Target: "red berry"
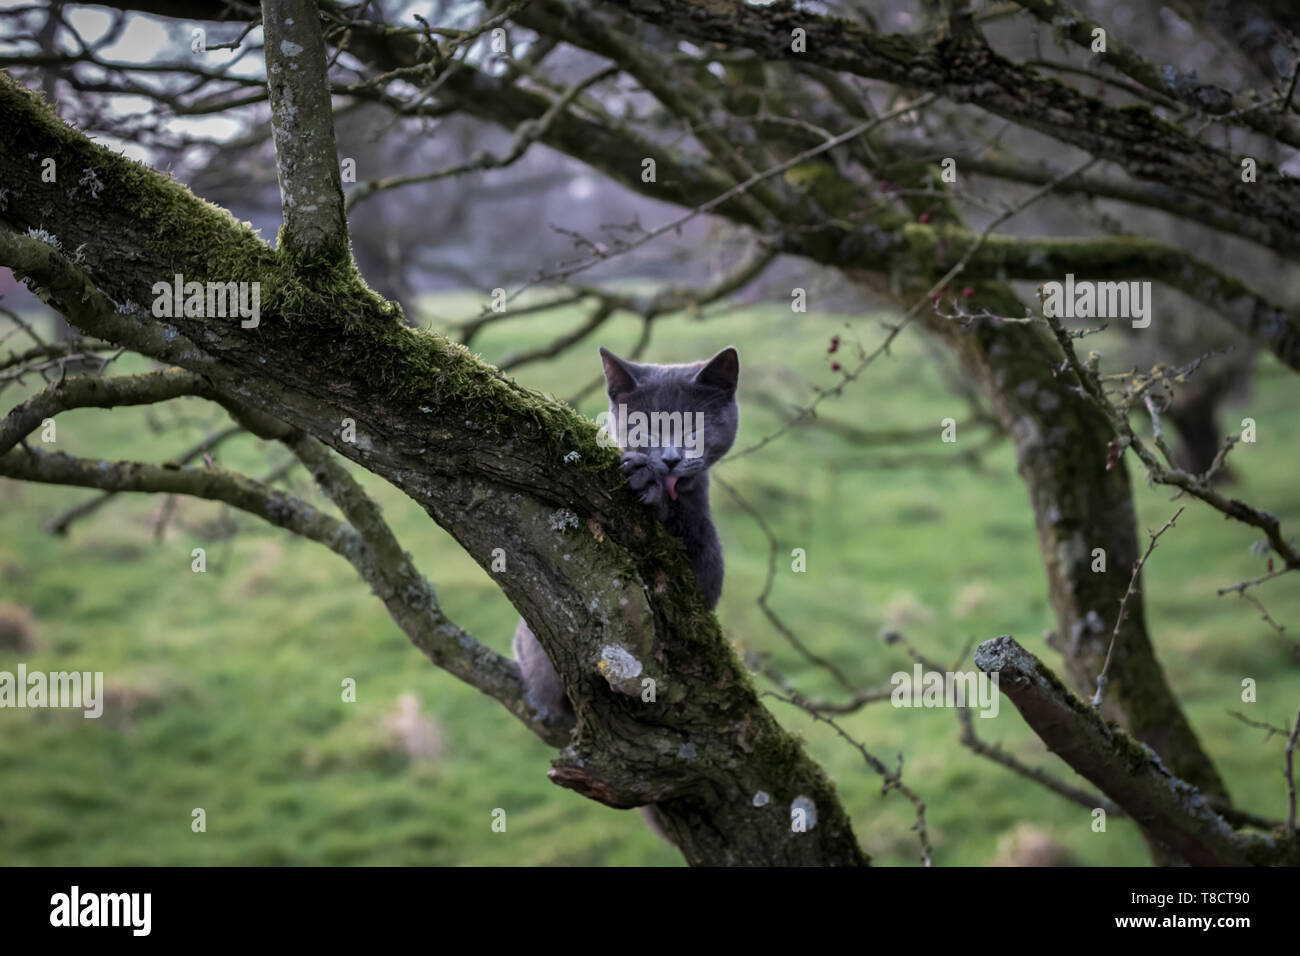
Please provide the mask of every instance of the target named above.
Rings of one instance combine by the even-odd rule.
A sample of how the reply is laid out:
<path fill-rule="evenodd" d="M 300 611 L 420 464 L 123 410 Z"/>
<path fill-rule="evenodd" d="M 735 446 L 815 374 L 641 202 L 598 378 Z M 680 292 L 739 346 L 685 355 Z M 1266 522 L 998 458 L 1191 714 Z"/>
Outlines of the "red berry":
<path fill-rule="evenodd" d="M 828 350 L 828 354 L 833 354 L 838 350 L 840 343 L 840 339 L 838 335 L 832 337 Z"/>
<path fill-rule="evenodd" d="M 928 212 L 922 212 L 918 217 L 918 222 L 923 223 L 928 223 L 930 219 L 930 216 Z"/>
<path fill-rule="evenodd" d="M 841 369 L 841 364 L 838 362 L 832 362 L 829 369 L 833 372 L 839 372 Z"/>
<path fill-rule="evenodd" d="M 962 292 L 963 297 L 970 299 L 974 294 L 974 290 L 970 287 L 965 287 Z"/>
<path fill-rule="evenodd" d="M 936 293 L 931 296 L 932 303 L 938 303 L 941 297 L 939 293 Z"/>

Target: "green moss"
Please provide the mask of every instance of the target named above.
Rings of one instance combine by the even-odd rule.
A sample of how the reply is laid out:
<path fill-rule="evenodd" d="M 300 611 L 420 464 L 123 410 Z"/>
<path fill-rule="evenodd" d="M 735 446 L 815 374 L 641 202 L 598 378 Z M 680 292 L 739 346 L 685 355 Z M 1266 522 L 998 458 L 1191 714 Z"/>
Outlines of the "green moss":
<path fill-rule="evenodd" d="M 854 208 L 862 203 L 862 193 L 860 187 L 841 176 L 833 164 L 823 158 L 794 166 L 783 174 L 783 178 L 789 183 L 807 192 L 828 211 L 840 211 Z"/>
<path fill-rule="evenodd" d="M 923 267 L 927 264 L 933 265 L 931 271 L 938 272 L 948 267 L 951 263 L 939 259 L 937 253 L 941 243 L 945 249 L 949 251 L 949 257 L 960 256 L 963 246 L 953 241 L 959 237 L 970 235 L 964 231 L 950 229 L 942 225 L 914 223 L 907 223 L 899 230 L 904 243 L 899 258 L 904 265 L 910 264 L 914 267 Z"/>
<path fill-rule="evenodd" d="M 845 228 L 854 229 L 854 225 L 847 217 L 858 219 L 867 213 L 873 226 L 883 231 L 894 231 L 907 222 L 908 218 L 872 197 L 869 190 L 840 174 L 833 163 L 826 160 L 817 160 L 800 164 L 786 171 L 783 177 L 785 181 L 809 194 L 826 212 L 838 218 L 838 222 Z"/>
<path fill-rule="evenodd" d="M 91 168 L 102 187 L 99 194 L 113 197 L 131 213 L 146 232 L 147 250 L 166 262 L 190 261 L 194 249 L 202 249 L 211 254 L 206 276 L 191 277 L 239 281 L 268 269 L 272 253 L 248 223 L 240 222 L 223 209 L 194 196 L 188 188 L 139 163 L 87 141 L 84 134 L 63 122 L 40 94 L 25 88 L 10 76 L 0 72 L 0 125 L 20 136 L 19 148 L 32 150 L 34 160 L 53 159 L 60 184 Z M 93 207 L 94 197 L 82 197 L 86 204 Z"/>
<path fill-rule="evenodd" d="M 1155 135 L 1166 136 L 1172 135 L 1180 139 L 1186 138 L 1179 128 L 1160 118 L 1150 106 L 1138 103 L 1119 107 L 1116 111 L 1130 121 Z"/>

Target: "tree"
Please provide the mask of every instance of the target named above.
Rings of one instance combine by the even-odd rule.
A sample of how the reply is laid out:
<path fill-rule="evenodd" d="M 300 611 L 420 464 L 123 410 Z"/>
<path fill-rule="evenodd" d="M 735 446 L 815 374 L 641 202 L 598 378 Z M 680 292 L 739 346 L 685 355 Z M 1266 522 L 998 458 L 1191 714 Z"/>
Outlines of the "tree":
<path fill-rule="evenodd" d="M 715 0 L 506 3 L 469 27 L 394 25 L 328 1 L 268 0 L 260 10 L 283 223 L 276 247 L 182 186 L 87 139 L 9 75 L 0 79 L 0 117 L 11 134 L 0 152 L 0 257 L 85 335 L 166 363 L 147 375 L 59 377 L 0 423 L 0 475 L 118 491 L 173 492 L 221 500 L 330 547 L 351 562 L 409 637 L 432 661 L 500 702 L 561 753 L 550 775 L 557 783 L 617 808 L 654 804 L 691 863 L 865 863 L 831 781 L 769 712 L 696 590 L 677 544 L 630 496 L 592 423 L 477 360 L 460 343 L 405 327 L 401 308 L 372 292 L 352 262 L 331 95 L 418 118 L 456 111 L 513 130 L 510 149 L 426 176 L 358 183 L 360 196 L 513 163 L 538 143 L 567 154 L 631 189 L 687 209 L 681 218 L 589 254 L 546 278 L 562 281 L 707 213 L 755 235 L 754 250 L 730 276 L 706 289 L 635 299 L 580 286 L 575 295 L 596 302 L 588 324 L 522 364 L 571 347 L 619 309 L 642 315 L 646 342 L 657 314 L 740 288 L 780 254 L 824 266 L 905 306 L 902 322 L 845 374 L 844 389 L 912 322 L 956 357 L 1014 446 L 1032 505 L 1065 667 L 1089 706 L 1008 637 L 985 643 L 975 663 L 1005 675 L 1004 689 L 1040 737 L 1141 826 L 1158 861 L 1295 863 L 1300 855 L 1294 820 L 1267 836 L 1251 830 L 1169 688 L 1146 631 L 1127 449 L 1153 477 L 1264 533 L 1286 573 L 1300 566 L 1300 556 L 1273 516 L 1216 492 L 1211 477 L 1179 469 L 1161 438 L 1158 407 L 1142 400 L 1157 381 L 1178 388 L 1191 370 L 1137 374 L 1118 392 L 1074 352 L 1079 333 L 1025 307 L 1014 280 L 1150 278 L 1199 298 L 1228 325 L 1294 370 L 1300 369 L 1300 327 L 1271 296 L 1176 245 L 1144 237 L 1023 238 L 997 230 L 1051 193 L 1117 198 L 1294 258 L 1299 194 L 1292 179 L 1261 161 L 1249 182 L 1234 151 L 1212 147 L 1185 125 L 1194 116 L 1286 148 L 1300 146 L 1290 87 L 1251 107 L 1227 90 L 1166 75 L 1111 34 L 1107 64 L 1141 105 L 1118 107 L 996 52 L 969 11 L 945 8 L 918 34 L 885 34 L 865 15 L 849 19 Z M 219 469 L 89 461 L 27 447 L 24 437 L 65 408 L 157 403 L 182 395 L 198 395 L 223 405 L 240 427 L 289 447 L 344 516 L 335 520 L 268 486 Z M 576 725 L 531 711 L 515 667 L 446 620 L 431 589 L 338 455 L 400 487 L 487 569 L 503 547 L 509 569 L 494 576 L 554 660 L 577 711 Z M 1083 152 L 1077 165 L 1047 173 L 1012 156 L 960 155 L 953 169 L 1037 188 L 995 208 L 982 230 L 966 227 L 940 160 L 961 145 L 938 138 L 943 127 L 980 128 L 970 116 L 994 116 Z M 107 65 L 85 44 L 83 54 L 59 56 L 65 81 L 86 93 L 147 91 L 176 110 L 238 108 L 262 101 L 261 84 L 201 65 L 177 68 L 203 81 L 190 89 L 143 87 L 131 68 L 106 65 L 108 80 L 88 80 L 78 64 Z M 219 0 L 160 5 L 138 0 L 117 8 L 252 25 L 258 11 Z M 792 838 L 788 819 L 754 813 L 754 796 L 774 779 L 785 781 L 774 802 L 812 801 L 817 825 Z M 255 324 L 210 312 L 208 285 L 260 290 Z M 1020 4 L 1079 43 L 1093 42 L 1092 21 L 1053 2 Z M 610 82 L 631 76 L 654 103 L 645 123 L 622 119 Z M 527 51 L 493 70 L 481 54 L 482 41 L 527 30 Z M 575 76 L 569 60 L 547 76 L 538 69 L 557 46 L 599 59 L 598 69 Z M 201 306 L 166 309 L 173 277 L 202 284 Z M 1091 574 L 1087 554 L 1096 547 L 1133 576 Z M 888 105 L 879 108 L 854 78 L 888 84 Z M 1128 422 L 1145 407 L 1156 425 L 1149 443 Z M 49 53 L 5 58 L 8 67 L 49 66 Z M 690 148 L 655 132 L 685 123 Z M 1091 168 L 1105 161 L 1131 178 L 1102 178 Z M 876 762 L 888 786 L 907 792 L 897 773 Z M 607 665 L 625 654 L 640 664 L 633 674 Z M 688 741 L 699 757 L 685 765 L 673 755 Z M 794 414 L 790 428 L 811 419 L 817 403 Z M 888 133 L 910 121 L 922 137 Z M 24 360 L 59 358 L 55 345 Z M 556 535 L 573 560 L 556 559 Z"/>

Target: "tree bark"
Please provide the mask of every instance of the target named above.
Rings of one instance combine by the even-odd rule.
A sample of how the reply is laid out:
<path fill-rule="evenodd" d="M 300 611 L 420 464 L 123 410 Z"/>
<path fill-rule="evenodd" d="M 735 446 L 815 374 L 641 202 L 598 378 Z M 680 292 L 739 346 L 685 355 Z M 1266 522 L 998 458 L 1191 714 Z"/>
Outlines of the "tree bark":
<path fill-rule="evenodd" d="M 1236 831 L 1209 807 L 1198 789 L 1171 772 L 1153 752 L 1098 715 L 1096 711 L 1065 688 L 1039 660 L 1006 635 L 980 644 L 974 659 L 983 672 L 999 674 L 999 690 L 1008 696 L 1026 721 L 1054 753 L 1105 792 L 1148 833 L 1182 860 L 1194 865 L 1240 866 L 1249 865 L 1294 865 L 1300 861 L 1300 836 L 1279 826 L 1271 836 Z"/>

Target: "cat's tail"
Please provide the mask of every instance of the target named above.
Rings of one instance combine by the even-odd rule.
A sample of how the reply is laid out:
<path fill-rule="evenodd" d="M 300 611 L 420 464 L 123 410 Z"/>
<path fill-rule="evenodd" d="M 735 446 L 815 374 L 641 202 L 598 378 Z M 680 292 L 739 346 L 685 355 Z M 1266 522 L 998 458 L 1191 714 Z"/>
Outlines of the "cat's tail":
<path fill-rule="evenodd" d="M 677 844 L 673 837 L 668 833 L 657 809 L 653 804 L 638 808 L 638 811 L 652 832 L 669 844 L 676 846 Z"/>
<path fill-rule="evenodd" d="M 563 684 L 541 645 L 522 618 L 518 622 L 512 643 L 514 656 L 521 670 L 529 702 L 542 718 L 554 714 L 573 714 L 573 708 L 567 697 Z"/>

